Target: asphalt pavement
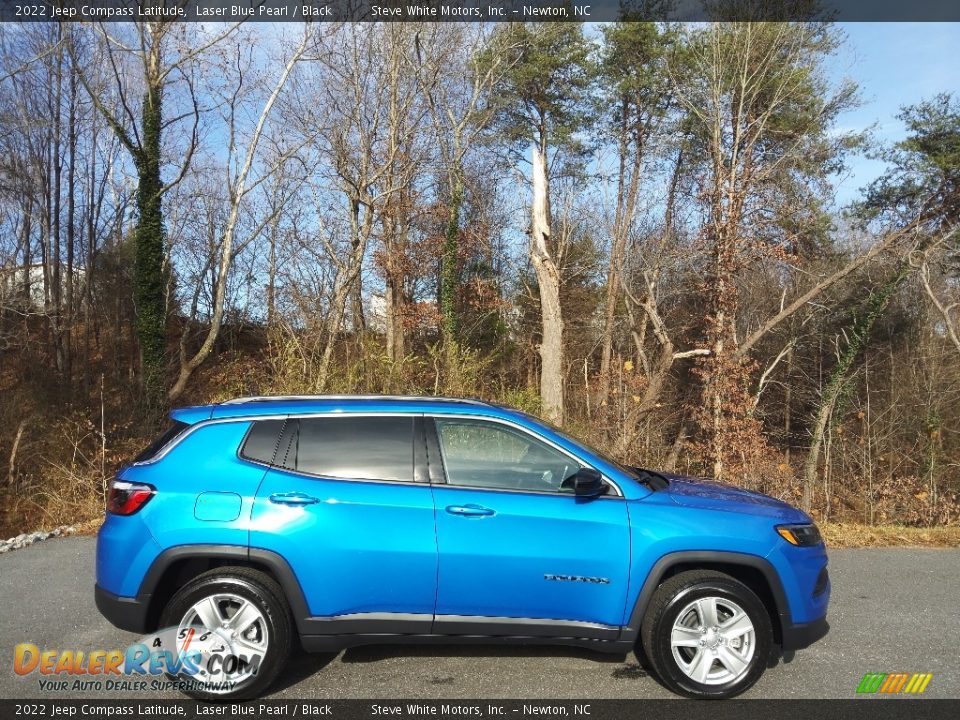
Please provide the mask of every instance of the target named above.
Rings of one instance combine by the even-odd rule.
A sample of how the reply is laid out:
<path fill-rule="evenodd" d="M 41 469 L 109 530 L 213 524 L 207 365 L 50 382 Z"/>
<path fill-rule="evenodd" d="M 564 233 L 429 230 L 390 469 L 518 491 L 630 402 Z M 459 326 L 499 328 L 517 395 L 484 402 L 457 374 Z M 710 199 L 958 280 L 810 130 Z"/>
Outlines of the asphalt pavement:
<path fill-rule="evenodd" d="M 822 641 L 769 669 L 746 698 L 852 698 L 860 680 L 866 672 L 933 672 L 925 697 L 960 699 L 960 549 L 836 549 L 829 554 L 833 594 L 828 616 L 832 631 Z M 668 698 L 673 696 L 645 674 L 633 654 L 623 657 L 561 647 L 445 646 L 380 646 L 350 649 L 334 657 L 298 654 L 272 689 L 272 698 L 544 699 Z M 31 641 L 42 649 L 104 650 L 122 649 L 139 638 L 116 629 L 98 614 L 94 604 L 94 540 L 83 536 L 50 540 L 0 555 L 0 698 L 130 698 L 118 691 L 51 693 L 40 689 L 36 673 L 21 678 L 13 672 L 14 645 Z M 142 697 L 180 697 L 174 694 L 146 694 Z"/>

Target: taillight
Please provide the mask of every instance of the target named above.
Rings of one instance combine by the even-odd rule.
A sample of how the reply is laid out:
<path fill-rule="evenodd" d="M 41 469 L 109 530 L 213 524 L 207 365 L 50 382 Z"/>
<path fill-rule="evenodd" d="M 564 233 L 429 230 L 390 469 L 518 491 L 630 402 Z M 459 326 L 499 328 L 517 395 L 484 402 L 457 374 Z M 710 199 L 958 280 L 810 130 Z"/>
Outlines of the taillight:
<path fill-rule="evenodd" d="M 114 514 L 126 516 L 134 514 L 142 508 L 155 493 L 155 488 L 147 484 L 114 480 L 110 486 L 107 499 L 107 511 Z"/>

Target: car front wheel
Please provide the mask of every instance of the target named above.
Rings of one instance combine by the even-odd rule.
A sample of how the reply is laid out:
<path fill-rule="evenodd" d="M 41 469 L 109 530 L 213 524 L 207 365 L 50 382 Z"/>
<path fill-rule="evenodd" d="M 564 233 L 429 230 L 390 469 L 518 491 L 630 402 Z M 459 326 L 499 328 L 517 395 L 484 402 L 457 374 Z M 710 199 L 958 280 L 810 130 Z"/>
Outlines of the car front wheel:
<path fill-rule="evenodd" d="M 642 648 L 656 676 L 671 691 L 689 697 L 708 699 L 733 697 L 745 691 L 757 681 L 765 670 L 773 642 L 771 621 L 763 603 L 751 589 L 732 577 L 713 571 L 689 571 L 677 575 L 664 582 L 653 595 L 641 628 Z"/>

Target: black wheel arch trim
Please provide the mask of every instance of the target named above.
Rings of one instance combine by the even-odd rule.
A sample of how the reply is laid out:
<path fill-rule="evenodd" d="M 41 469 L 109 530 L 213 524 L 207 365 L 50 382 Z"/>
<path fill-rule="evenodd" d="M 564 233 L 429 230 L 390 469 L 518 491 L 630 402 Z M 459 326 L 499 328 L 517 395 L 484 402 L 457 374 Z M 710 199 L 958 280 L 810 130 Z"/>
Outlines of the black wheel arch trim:
<path fill-rule="evenodd" d="M 307 629 L 302 625 L 309 615 L 309 611 L 302 588 L 289 564 L 277 553 L 263 549 L 224 544 L 193 544 L 171 547 L 164 551 L 153 561 L 142 582 L 135 600 L 143 605 L 143 619 L 144 631 L 150 630 L 150 620 L 147 616 L 151 599 L 156 593 L 158 584 L 166 571 L 176 562 L 193 559 L 202 560 L 234 560 L 242 562 L 246 565 L 263 566 L 269 571 L 280 585 L 289 605 L 298 630 L 302 633 Z"/>
<path fill-rule="evenodd" d="M 664 555 L 656 561 L 648 574 L 635 603 L 627 624 L 622 628 L 621 639 L 635 641 L 639 638 L 639 631 L 645 613 L 653 594 L 670 569 L 678 565 L 703 565 L 720 564 L 745 566 L 759 571 L 767 581 L 776 609 L 777 617 L 771 617 L 771 621 L 778 625 L 784 639 L 788 634 L 788 629 L 793 627 L 787 599 L 777 572 L 765 558 L 751 554 L 727 551 L 678 551 Z"/>

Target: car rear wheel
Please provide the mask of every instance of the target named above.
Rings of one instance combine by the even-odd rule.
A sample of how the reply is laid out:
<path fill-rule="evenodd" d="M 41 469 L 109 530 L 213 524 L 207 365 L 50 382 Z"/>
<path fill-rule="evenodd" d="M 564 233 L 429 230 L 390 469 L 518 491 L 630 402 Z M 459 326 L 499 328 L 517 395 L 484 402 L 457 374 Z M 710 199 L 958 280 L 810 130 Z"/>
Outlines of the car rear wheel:
<path fill-rule="evenodd" d="M 763 603 L 750 588 L 730 576 L 712 571 L 692 571 L 682 573 L 664 582 L 653 595 L 641 628 L 642 647 L 654 673 L 667 688 L 678 694 L 698 698 L 727 698 L 740 694 L 753 685 L 764 672 L 772 648 L 773 636 L 769 615 Z"/>
<path fill-rule="evenodd" d="M 192 659 L 178 675 L 171 677 L 180 683 L 179 689 L 189 696 L 205 700 L 221 701 L 257 697 L 265 691 L 284 667 L 290 655 L 292 642 L 292 619 L 281 588 L 273 579 L 263 573 L 243 567 L 217 568 L 199 575 L 179 589 L 164 609 L 161 618 L 162 626 L 176 630 L 177 657 L 186 657 L 190 652 Z"/>

